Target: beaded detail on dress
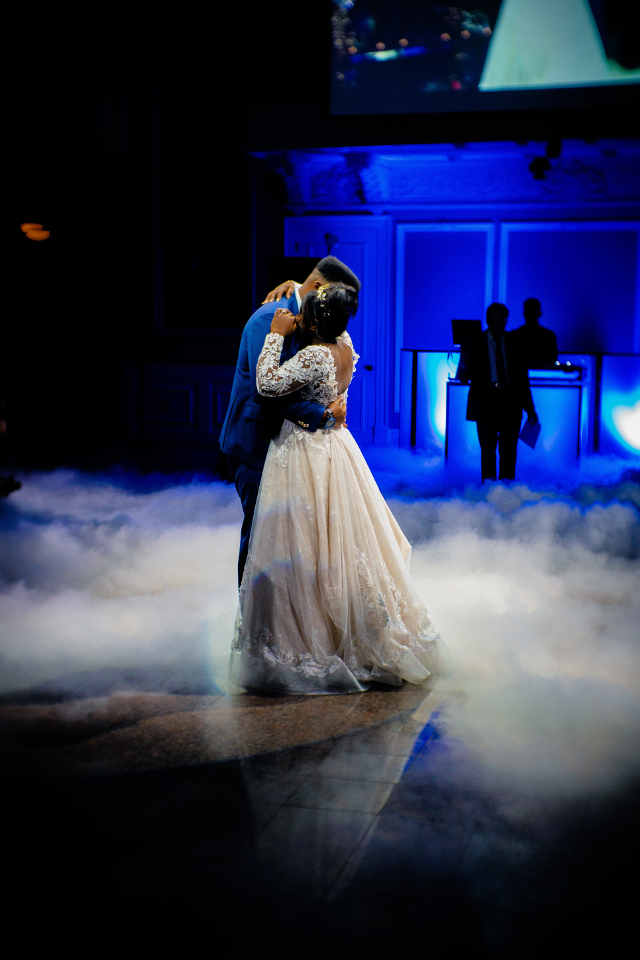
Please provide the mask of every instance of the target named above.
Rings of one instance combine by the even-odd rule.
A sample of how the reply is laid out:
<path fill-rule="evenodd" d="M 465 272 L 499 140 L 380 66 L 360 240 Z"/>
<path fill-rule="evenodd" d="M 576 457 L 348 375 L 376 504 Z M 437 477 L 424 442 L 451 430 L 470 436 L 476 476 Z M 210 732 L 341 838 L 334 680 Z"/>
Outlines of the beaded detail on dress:
<path fill-rule="evenodd" d="M 263 470 L 240 595 L 231 654 L 232 684 L 251 690 L 284 693 L 362 692 L 371 681 L 396 686 L 403 682 L 422 683 L 437 663 L 437 635 L 426 610 L 412 590 L 409 573 L 410 546 L 385 501 L 354 438 L 347 428 L 307 431 L 286 419 L 278 435 L 270 444 Z M 257 366 L 256 385 L 264 396 L 279 396 L 296 391 L 327 405 L 349 386 L 338 383 L 333 350 L 325 345 L 309 345 L 281 366 L 282 336 L 268 333 Z M 353 366 L 358 358 L 347 333 L 340 338 L 353 351 Z"/>
<path fill-rule="evenodd" d="M 300 390 L 302 398 L 315 400 L 327 405 L 339 396 L 334 358 L 330 346 L 312 345 L 305 347 L 282 365 L 280 361 L 284 338 L 280 333 L 268 333 L 257 363 L 256 384 L 259 393 L 267 397 L 282 396 Z M 337 338 L 338 342 L 346 345 L 352 350 L 354 371 L 359 356 L 354 349 L 349 335 L 346 331 Z"/>

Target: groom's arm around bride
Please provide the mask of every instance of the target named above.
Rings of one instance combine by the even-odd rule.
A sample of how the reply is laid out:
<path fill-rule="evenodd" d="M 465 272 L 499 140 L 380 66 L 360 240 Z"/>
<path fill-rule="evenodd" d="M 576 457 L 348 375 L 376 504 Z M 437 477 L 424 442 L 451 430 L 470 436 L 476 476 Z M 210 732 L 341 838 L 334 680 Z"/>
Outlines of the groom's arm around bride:
<path fill-rule="evenodd" d="M 249 319 L 242 333 L 229 404 L 220 435 L 220 446 L 227 459 L 243 508 L 244 520 L 242 525 L 238 575 L 241 582 L 262 469 L 270 441 L 279 431 L 285 418 L 289 419 L 304 429 L 312 431 L 335 424 L 339 427 L 345 420 L 346 410 L 336 402 L 327 408 L 315 401 L 303 398 L 299 393 L 280 398 L 264 398 L 259 395 L 256 386 L 256 369 L 258 360 L 275 311 L 280 305 L 295 315 L 299 313 L 300 303 L 306 294 L 331 279 L 319 271 L 322 265 L 328 273 L 346 273 L 359 288 L 359 282 L 347 267 L 335 258 L 326 256 L 298 289 L 285 301 L 263 303 Z M 284 362 L 296 354 L 302 345 L 295 333 L 285 338 L 281 361 Z"/>
<path fill-rule="evenodd" d="M 273 302 L 263 305 L 254 313 L 245 326 L 242 334 L 229 405 L 220 435 L 220 446 L 225 455 L 261 470 L 270 440 L 278 433 L 284 419 L 289 419 L 305 429 L 313 431 L 323 426 L 327 419 L 327 410 L 320 404 L 311 400 L 306 400 L 298 393 L 282 398 L 264 398 L 258 394 L 255 381 L 257 361 L 260 354 L 274 314 L 279 305 L 294 313 L 298 313 L 297 301 L 294 295 L 287 301 Z M 285 339 L 282 357 L 282 363 L 291 358 L 301 348 L 294 333 Z"/>

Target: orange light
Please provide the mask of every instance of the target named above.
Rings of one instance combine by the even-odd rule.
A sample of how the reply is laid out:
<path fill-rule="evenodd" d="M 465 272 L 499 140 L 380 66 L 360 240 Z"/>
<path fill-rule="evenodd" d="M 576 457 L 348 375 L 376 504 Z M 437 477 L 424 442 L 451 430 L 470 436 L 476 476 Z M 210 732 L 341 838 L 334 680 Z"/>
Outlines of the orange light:
<path fill-rule="evenodd" d="M 445 42 L 450 40 L 451 38 L 450 34 L 449 34 L 445 32 L 440 35 L 440 39 Z"/>
<path fill-rule="evenodd" d="M 490 36 L 492 32 L 490 27 L 484 27 L 482 31 L 485 36 Z"/>
<path fill-rule="evenodd" d="M 409 43 L 408 39 L 406 38 L 401 38 L 399 41 L 399 46 L 403 47 L 407 47 Z"/>
<path fill-rule="evenodd" d="M 376 49 L 379 50 L 384 50 L 385 48 L 385 44 L 382 42 L 377 42 L 376 45 Z"/>
<path fill-rule="evenodd" d="M 469 30 L 465 29 L 461 31 L 461 37 L 466 40 L 470 38 L 471 34 Z"/>
<path fill-rule="evenodd" d="M 359 49 L 355 46 L 349 46 L 348 49 L 348 53 L 352 55 L 357 53 L 357 49 Z"/>
<path fill-rule="evenodd" d="M 49 238 L 50 236 L 50 231 L 42 229 L 31 229 L 26 231 L 26 235 L 29 239 L 40 242 Z"/>
<path fill-rule="evenodd" d="M 23 233 L 28 233 L 28 231 L 34 229 L 39 230 L 43 229 L 43 225 L 39 223 L 23 223 L 19 226 Z"/>

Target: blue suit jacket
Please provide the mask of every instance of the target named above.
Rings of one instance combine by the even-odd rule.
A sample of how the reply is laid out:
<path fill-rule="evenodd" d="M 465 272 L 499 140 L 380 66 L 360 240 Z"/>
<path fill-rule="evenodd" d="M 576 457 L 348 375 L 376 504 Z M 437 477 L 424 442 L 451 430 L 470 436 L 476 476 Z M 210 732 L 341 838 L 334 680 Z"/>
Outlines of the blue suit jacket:
<path fill-rule="evenodd" d="M 263 346 L 266 335 L 270 330 L 271 321 L 277 307 L 285 307 L 295 314 L 299 311 L 295 294 L 290 300 L 264 304 L 250 318 L 244 328 L 241 339 L 229 404 L 219 439 L 221 449 L 228 456 L 258 469 L 262 469 L 270 440 L 277 435 L 285 418 L 289 419 L 314 432 L 321 424 L 325 407 L 313 401 L 301 399 L 299 392 L 280 398 L 262 398 L 256 390 L 256 373 L 257 361 Z M 281 362 L 288 360 L 300 349 L 301 344 L 295 334 L 285 338 Z"/>

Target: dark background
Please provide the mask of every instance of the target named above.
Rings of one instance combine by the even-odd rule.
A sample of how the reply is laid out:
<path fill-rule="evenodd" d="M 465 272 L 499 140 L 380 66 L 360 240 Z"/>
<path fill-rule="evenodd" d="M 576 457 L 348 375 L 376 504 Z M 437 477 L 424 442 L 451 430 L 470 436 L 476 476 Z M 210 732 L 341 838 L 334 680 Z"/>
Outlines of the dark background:
<path fill-rule="evenodd" d="M 58 22 L 40 25 L 37 39 L 28 25 L 13 29 L 14 52 L 4 65 L 3 119 L 7 184 L 3 222 L 3 302 L 2 389 L 9 402 L 12 462 L 20 468 L 70 466 L 99 469 L 119 462 L 148 468 L 131 433 L 137 394 L 127 389 L 145 362 L 233 364 L 242 325 L 254 307 L 254 290 L 278 279 L 282 216 L 286 211 L 282 188 L 249 153 L 291 147 L 502 139 L 519 140 L 636 135 L 630 90 L 621 91 L 617 108 L 595 96 L 572 109 L 504 110 L 493 114 L 336 117 L 329 112 L 330 3 L 241 6 L 216 13 L 216 24 L 187 13 L 134 25 L 111 12 L 109 23 L 87 25 L 80 39 Z M 33 219 L 51 230 L 51 239 L 39 244 L 26 239 L 18 225 Z M 264 267 L 258 280 L 253 274 L 254 252 Z"/>

